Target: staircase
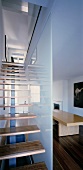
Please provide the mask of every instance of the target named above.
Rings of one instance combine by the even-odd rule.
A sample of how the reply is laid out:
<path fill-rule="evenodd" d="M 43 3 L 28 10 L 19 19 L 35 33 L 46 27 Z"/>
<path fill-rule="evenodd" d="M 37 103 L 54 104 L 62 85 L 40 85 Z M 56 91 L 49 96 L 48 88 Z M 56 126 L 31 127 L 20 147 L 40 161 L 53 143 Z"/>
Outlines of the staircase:
<path fill-rule="evenodd" d="M 33 162 L 32 160 L 31 165 L 26 165 L 18 167 L 16 167 L 16 163 L 14 165 L 11 163 L 14 159 L 15 163 L 17 158 L 31 156 L 31 157 L 36 154 L 42 154 L 46 151 L 39 140 L 34 141 L 30 141 L 26 140 L 26 134 L 28 135 L 32 133 L 40 133 L 40 129 L 35 124 L 33 125 L 29 125 L 25 126 L 24 124 L 20 126 L 18 126 L 16 125 L 16 121 L 30 120 L 34 120 L 36 117 L 36 115 L 35 114 L 30 112 L 26 112 L 23 110 L 25 107 L 29 107 L 33 105 L 31 104 L 29 100 L 31 96 L 28 93 L 27 99 L 28 97 L 28 102 L 25 101 L 25 103 L 16 103 L 16 99 L 18 102 L 20 99 L 21 98 L 25 100 L 26 99 L 26 95 L 16 96 L 16 92 L 20 92 L 21 93 L 25 91 L 27 93 L 28 90 L 27 87 L 29 83 L 25 75 L 24 65 L 22 64 L 15 63 L 3 62 L 2 65 L 0 72 L 0 86 L 1 84 L 0 90 L 4 92 L 3 93 L 0 97 L 3 101 L 3 104 L 0 104 L 0 108 L 4 109 L 5 111 L 5 116 L 4 114 L 0 115 L 0 121 L 4 120 L 4 121 L 8 122 L 8 126 L 4 128 L 0 128 L 0 135 L 3 139 L 4 136 L 6 139 L 9 138 L 9 143 L 6 142 L 5 145 L 1 145 L 0 148 L 0 158 L 1 162 L 4 160 L 9 160 L 9 165 L 11 170 L 39 170 L 39 169 L 43 170 L 47 170 L 47 168 L 44 162 L 32 163 Z M 21 135 L 21 138 L 23 134 L 25 141 L 19 141 L 19 143 L 16 143 L 16 136 L 19 136 L 19 140 Z M 21 113 L 17 113 L 17 108 L 21 108 L 22 112 Z M 22 88 L 23 85 L 23 87 L 25 86 L 27 88 Z M 21 86 L 21 90 L 20 88 Z M 8 112 L 9 110 L 9 114 Z"/>

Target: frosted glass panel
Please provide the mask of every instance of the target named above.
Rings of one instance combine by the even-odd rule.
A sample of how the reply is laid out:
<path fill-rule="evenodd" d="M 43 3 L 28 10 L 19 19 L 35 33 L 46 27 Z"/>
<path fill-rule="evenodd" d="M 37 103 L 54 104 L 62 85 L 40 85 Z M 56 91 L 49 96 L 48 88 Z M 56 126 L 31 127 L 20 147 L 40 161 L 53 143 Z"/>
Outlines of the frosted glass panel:
<path fill-rule="evenodd" d="M 29 140 L 40 140 L 44 147 L 46 151 L 45 153 L 36 155 L 33 156 L 35 162 L 44 161 L 46 163 L 48 170 L 52 170 L 53 169 L 52 166 L 52 88 L 51 90 L 52 84 L 52 65 L 51 43 L 51 17 L 50 17 L 47 22 L 45 28 L 39 41 L 37 47 L 37 60 L 35 64 L 31 66 L 28 66 L 29 76 L 29 80 L 31 81 L 30 90 L 31 96 L 33 96 L 34 100 L 31 99 L 31 103 L 33 104 L 29 109 L 29 110 L 37 115 L 37 118 L 34 120 L 29 120 L 29 124 L 37 124 L 41 131 L 40 133 L 34 134 L 30 134 L 29 136 Z M 32 83 L 34 87 L 35 86 L 38 85 L 40 89 L 40 90 L 35 89 L 33 88 L 32 90 Z M 38 101 L 36 101 L 38 97 L 39 94 L 40 96 L 40 100 Z M 35 103 L 34 101 L 35 99 Z"/>

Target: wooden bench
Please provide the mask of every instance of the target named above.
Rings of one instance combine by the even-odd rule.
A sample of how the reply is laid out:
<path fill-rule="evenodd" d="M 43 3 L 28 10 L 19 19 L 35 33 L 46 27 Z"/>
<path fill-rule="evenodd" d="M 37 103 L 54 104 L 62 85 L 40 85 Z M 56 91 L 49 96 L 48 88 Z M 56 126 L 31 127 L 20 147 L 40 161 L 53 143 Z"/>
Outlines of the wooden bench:
<path fill-rule="evenodd" d="M 59 110 L 53 110 L 53 120 L 58 123 L 57 127 L 58 125 L 58 136 L 63 136 L 70 135 L 79 134 L 79 126 L 82 125 L 83 125 L 83 117 L 79 116 L 75 114 L 71 114 L 71 113 Z"/>

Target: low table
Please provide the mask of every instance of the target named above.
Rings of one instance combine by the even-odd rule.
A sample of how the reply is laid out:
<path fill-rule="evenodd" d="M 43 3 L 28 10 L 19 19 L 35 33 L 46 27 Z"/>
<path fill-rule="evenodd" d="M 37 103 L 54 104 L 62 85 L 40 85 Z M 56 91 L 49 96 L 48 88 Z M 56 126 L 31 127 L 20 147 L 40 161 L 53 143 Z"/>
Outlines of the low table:
<path fill-rule="evenodd" d="M 65 136 L 70 135 L 79 134 L 79 125 L 81 129 L 82 132 L 83 126 L 83 117 L 79 116 L 75 114 L 71 114 L 71 113 L 59 110 L 53 110 L 53 119 L 57 125 L 58 129 L 57 127 L 58 133 L 57 132 L 58 136 Z M 81 135 L 83 135 L 82 133 Z"/>

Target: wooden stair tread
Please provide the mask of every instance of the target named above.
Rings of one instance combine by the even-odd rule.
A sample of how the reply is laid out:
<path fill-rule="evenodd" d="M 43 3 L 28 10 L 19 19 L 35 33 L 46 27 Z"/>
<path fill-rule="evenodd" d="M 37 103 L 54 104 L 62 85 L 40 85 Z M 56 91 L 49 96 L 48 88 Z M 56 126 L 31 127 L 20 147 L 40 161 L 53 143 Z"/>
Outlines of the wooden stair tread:
<path fill-rule="evenodd" d="M 15 107 L 26 107 L 27 106 L 28 107 L 33 105 L 31 104 L 20 104 L 16 105 L 0 105 L 0 108 L 5 107 L 12 107 L 10 108 Z"/>
<path fill-rule="evenodd" d="M 4 72 L 2 73 L 1 71 L 0 75 L 4 77 L 7 76 L 8 77 L 12 76 L 21 78 L 19 77 L 23 78 L 21 77 L 26 77 L 25 74 L 26 73 L 21 74 L 17 72 L 15 73 L 10 73 Z"/>
<path fill-rule="evenodd" d="M 19 78 L 15 77 L 7 77 L 3 78 L 0 78 L 0 80 L 6 80 L 4 81 L 9 80 L 16 80 L 27 81 L 27 79 L 26 78 L 22 78 L 18 77 Z"/>
<path fill-rule="evenodd" d="M 28 83 L 20 83 L 22 82 L 14 83 L 10 83 L 12 82 L 8 83 L 1 83 L 0 81 L 0 85 L 28 85 Z"/>
<path fill-rule="evenodd" d="M 35 82 L 32 81 L 29 81 L 26 83 L 20 83 L 22 82 L 14 83 L 0 83 L 0 85 L 14 85 L 25 86 L 32 85 L 30 84 L 34 85 L 47 86 L 47 85 L 50 86 L 47 84 L 41 84 L 38 82 L 33 81 Z M 47 83 L 47 82 L 46 81 L 46 83 Z"/>
<path fill-rule="evenodd" d="M 19 72 L 20 71 L 25 72 L 24 68 L 15 67 L 11 68 L 13 67 L 2 67 L 1 70 L 2 72 L 2 70 L 7 71 L 15 72 L 13 71 Z"/>
<path fill-rule="evenodd" d="M 14 135 L 27 134 L 40 132 L 40 129 L 36 126 L 38 125 L 30 125 L 26 126 L 14 127 L 8 128 L 10 127 L 6 128 L 0 128 L 0 136 L 10 136 Z"/>
<path fill-rule="evenodd" d="M 9 170 L 47 170 L 47 168 L 44 162 L 38 162 L 40 163 L 36 163 L 31 165 L 27 165 L 19 167 L 12 168 Z"/>
<path fill-rule="evenodd" d="M 27 99 L 32 97 L 30 96 L 14 96 L 16 97 L 12 96 L 8 96 L 10 97 L 4 96 L 5 97 L 1 96 L 0 97 L 1 98 L 14 98 L 12 99 L 17 98 L 27 98 Z M 24 90 L 23 89 L 23 91 L 24 91 Z"/>
<path fill-rule="evenodd" d="M 0 90 L 9 91 L 30 91 L 27 89 L 0 89 Z"/>
<path fill-rule="evenodd" d="M 8 73 L 9 71 L 9 73 L 13 72 L 18 73 L 25 73 L 25 70 L 22 70 L 18 68 L 16 69 L 0 69 L 1 73 L 3 72 L 4 73 Z"/>
<path fill-rule="evenodd" d="M 9 66 L 13 67 L 11 66 L 20 67 L 24 67 L 24 64 L 19 63 L 7 62 L 2 62 L 2 66 Z"/>
<path fill-rule="evenodd" d="M 13 158 L 25 156 L 37 154 L 44 153 L 45 151 L 45 150 L 40 141 L 34 141 L 30 142 L 25 142 L 13 144 L 9 144 L 0 146 L 0 160 L 8 159 Z"/>
<path fill-rule="evenodd" d="M 2 69 L 18 69 L 16 68 L 23 70 L 24 70 L 24 66 L 18 65 L 20 66 L 16 65 L 2 65 Z"/>
<path fill-rule="evenodd" d="M 33 114 L 29 113 L 22 113 L 24 114 L 20 113 L 22 114 L 17 114 L 13 115 L 9 114 L 5 115 L 0 115 L 0 120 L 10 120 L 23 119 L 27 119 L 36 118 L 37 116 Z"/>

